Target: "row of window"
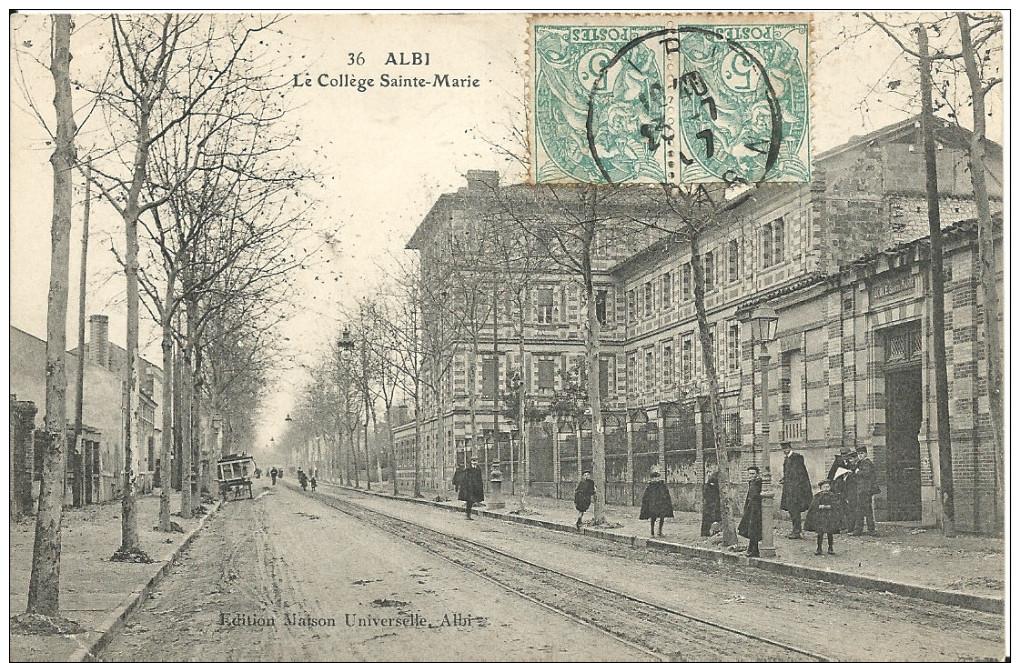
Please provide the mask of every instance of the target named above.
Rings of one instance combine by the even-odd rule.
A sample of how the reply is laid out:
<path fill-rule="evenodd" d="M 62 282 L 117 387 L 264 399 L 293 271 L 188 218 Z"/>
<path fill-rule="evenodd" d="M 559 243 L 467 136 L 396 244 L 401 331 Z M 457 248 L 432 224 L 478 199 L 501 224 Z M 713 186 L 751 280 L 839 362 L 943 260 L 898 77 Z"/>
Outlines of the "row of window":
<path fill-rule="evenodd" d="M 649 280 L 639 287 L 627 291 L 628 320 L 632 323 L 643 317 L 651 317 L 658 310 L 668 310 L 678 304 L 692 299 L 694 284 L 692 264 L 688 260 L 676 272 L 670 271 Z M 716 249 L 708 251 L 702 256 L 705 289 L 708 293 L 722 284 L 723 276 L 720 272 L 724 267 L 726 283 L 732 283 L 741 278 L 740 240 L 732 239 L 727 244 L 724 250 L 725 265 L 720 265 L 720 256 Z M 784 218 L 780 217 L 760 228 L 761 265 L 766 268 L 785 261 L 785 227 Z"/>
<path fill-rule="evenodd" d="M 654 347 L 646 348 L 643 352 L 642 373 L 638 372 L 639 352 L 628 353 L 627 375 L 628 383 L 634 390 L 644 392 L 653 391 L 660 387 L 667 389 L 676 387 L 678 381 L 682 384 L 691 382 L 701 361 L 698 342 L 695 332 L 687 332 L 676 341 L 670 340 L 660 344 L 659 359 L 662 365 L 658 365 Z M 716 369 L 722 375 L 740 373 L 740 325 L 734 322 L 726 326 L 725 346 L 718 348 L 717 356 L 724 359 Z M 559 357 L 554 355 L 537 355 L 534 359 L 535 388 L 541 393 L 555 390 Z M 600 390 L 603 397 L 616 392 L 615 375 L 615 356 L 610 354 L 601 356 L 600 376 Z M 496 391 L 496 359 L 492 357 L 482 357 L 482 398 L 491 399 Z M 710 341 L 714 346 L 716 342 L 716 324 L 710 326 Z"/>
<path fill-rule="evenodd" d="M 679 380 L 680 384 L 690 383 L 697 372 L 697 367 L 701 362 L 700 343 L 695 332 L 688 332 L 675 341 L 671 340 L 662 342 L 659 349 L 658 364 L 654 345 L 640 352 L 631 352 L 628 356 L 628 383 L 635 391 L 646 392 L 654 391 L 658 388 L 671 389 L 676 387 Z M 717 372 L 723 375 L 740 373 L 740 324 L 733 322 L 726 326 L 725 346 L 717 348 L 716 356 L 723 359 L 717 367 Z M 709 336 L 711 345 L 716 346 L 716 324 L 711 324 Z M 643 352 L 643 360 L 638 359 Z"/>
<path fill-rule="evenodd" d="M 534 319 L 539 324 L 549 324 L 566 321 L 566 313 L 564 309 L 566 305 L 566 299 L 564 298 L 557 315 L 557 308 L 555 304 L 555 290 L 551 287 L 538 287 L 534 293 Z M 600 324 L 607 324 L 609 320 L 609 291 L 605 289 L 595 289 L 596 315 Z"/>

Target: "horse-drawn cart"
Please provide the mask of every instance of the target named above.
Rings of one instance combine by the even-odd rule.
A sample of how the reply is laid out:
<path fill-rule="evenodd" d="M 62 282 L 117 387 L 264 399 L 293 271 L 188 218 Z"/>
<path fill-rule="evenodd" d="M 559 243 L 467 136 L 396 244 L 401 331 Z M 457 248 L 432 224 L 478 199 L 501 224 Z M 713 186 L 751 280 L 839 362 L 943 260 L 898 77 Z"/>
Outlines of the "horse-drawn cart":
<path fill-rule="evenodd" d="M 224 500 L 230 499 L 230 493 L 233 492 L 233 498 L 241 498 L 246 487 L 249 499 L 253 498 L 252 479 L 256 467 L 254 457 L 237 454 L 225 456 L 218 461 L 218 477 L 220 492 Z"/>

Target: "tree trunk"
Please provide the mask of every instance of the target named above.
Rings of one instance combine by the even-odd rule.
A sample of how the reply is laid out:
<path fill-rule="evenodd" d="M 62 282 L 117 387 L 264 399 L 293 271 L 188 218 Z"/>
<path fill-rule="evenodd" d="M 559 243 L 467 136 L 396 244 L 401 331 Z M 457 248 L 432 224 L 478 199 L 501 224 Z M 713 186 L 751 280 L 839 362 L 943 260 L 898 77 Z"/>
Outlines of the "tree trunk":
<path fill-rule="evenodd" d="M 938 193 L 937 170 L 932 101 L 931 61 L 928 56 L 927 28 L 922 24 L 918 24 L 919 63 L 921 70 L 922 115 L 921 120 L 926 176 L 926 191 L 930 237 L 929 276 L 931 284 L 932 365 L 934 376 L 936 407 L 936 421 L 939 455 L 939 523 L 944 535 L 952 536 L 954 515 L 952 456 L 949 415 L 948 388 L 945 341 L 945 317 L 943 257 L 941 225 Z"/>
<path fill-rule="evenodd" d="M 518 427 L 520 431 L 521 443 L 521 450 L 523 465 L 523 482 L 521 494 L 521 509 L 525 508 L 525 501 L 529 493 L 531 479 L 530 470 L 531 453 L 528 442 L 526 410 L 526 403 L 528 388 L 525 360 L 525 314 L 524 299 L 522 295 L 518 298 L 519 310 L 519 328 L 518 347 L 520 359 L 520 389 L 518 413 Z"/>
<path fill-rule="evenodd" d="M 171 472 L 171 452 L 173 444 L 173 381 L 174 365 L 171 303 L 174 299 L 172 282 L 167 286 L 164 298 L 161 325 L 162 337 L 161 344 L 163 373 L 164 377 L 162 387 L 162 428 L 160 466 L 161 492 L 160 499 L 159 526 L 160 531 L 167 532 L 171 531 L 170 494 L 172 489 Z"/>
<path fill-rule="evenodd" d="M 999 285 L 995 254 L 995 229 L 992 223 L 986 181 L 985 153 L 986 121 L 985 90 L 979 73 L 971 37 L 970 23 L 966 13 L 961 12 L 957 15 L 961 30 L 962 54 L 971 91 L 973 126 L 970 145 L 970 170 L 978 217 L 979 276 L 985 320 L 985 355 L 987 364 L 989 404 L 994 450 L 996 523 L 1000 523 L 999 505 L 1005 496 L 1003 376 L 1003 332 L 1001 328 L 1002 305 L 998 291 Z"/>
<path fill-rule="evenodd" d="M 691 232 L 690 240 L 692 273 L 694 284 L 694 300 L 703 362 L 708 382 L 709 409 L 708 414 L 709 422 L 716 448 L 721 506 L 721 521 L 724 545 L 730 546 L 737 543 L 736 526 L 734 522 L 736 511 L 736 505 L 730 481 L 729 460 L 719 392 L 719 386 L 715 360 L 715 351 L 710 334 L 705 303 L 705 277 L 700 248 L 700 238 L 697 232 Z"/>
<path fill-rule="evenodd" d="M 598 320 L 591 263 L 591 241 L 594 235 L 593 231 L 584 246 L 581 257 L 584 292 L 585 322 L 584 328 L 587 372 L 587 389 L 589 405 L 591 412 L 592 450 L 592 475 L 596 488 L 592 501 L 593 513 L 593 524 L 598 525 L 606 522 L 604 503 L 606 487 L 606 473 L 604 435 L 604 424 L 602 414 L 600 383 L 600 324 Z M 579 471 L 581 459 L 579 454 L 578 461 Z"/>
<path fill-rule="evenodd" d="M 415 438 L 413 450 L 414 473 L 413 474 L 413 496 L 417 498 L 423 497 L 421 490 L 422 459 L 421 458 L 421 444 L 424 435 L 424 431 L 421 413 L 422 413 L 420 393 L 420 387 L 416 379 L 413 398 L 415 406 Z"/>
<path fill-rule="evenodd" d="M 438 406 L 437 427 L 438 441 L 437 446 L 439 450 L 439 467 L 438 471 L 439 489 L 439 495 L 446 497 L 446 480 L 445 482 L 446 458 L 445 413 L 445 389 L 441 379 L 438 385 Z"/>
<path fill-rule="evenodd" d="M 137 423 L 139 394 L 138 387 L 138 351 L 139 337 L 138 226 L 141 209 L 139 202 L 146 177 L 146 170 L 150 149 L 149 121 L 151 109 L 143 103 L 136 125 L 136 148 L 132 169 L 132 176 L 122 216 L 124 221 L 126 246 L 124 270 L 126 278 L 126 325 L 124 391 L 124 467 L 122 509 L 122 544 L 118 552 L 129 554 L 139 552 L 137 521 L 133 446 Z"/>
<path fill-rule="evenodd" d="M 393 495 L 399 495 L 397 475 L 397 450 L 392 420 L 392 403 L 388 403 L 386 410 L 386 420 L 388 431 L 388 438 L 390 450 L 390 473 L 393 484 Z"/>
<path fill-rule="evenodd" d="M 67 384 L 65 368 L 66 336 L 72 194 L 71 172 L 75 159 L 73 114 L 69 71 L 71 19 L 69 15 L 55 15 L 52 19 L 52 60 L 50 68 L 55 84 L 54 104 L 57 120 L 54 151 L 50 159 L 53 172 L 53 209 L 51 223 L 51 247 L 49 293 L 47 312 L 45 435 L 45 446 L 35 533 L 27 612 L 57 617 L 59 613 L 59 587 L 66 423 L 66 396 Z"/>
<path fill-rule="evenodd" d="M 193 514 L 192 476 L 193 472 L 192 464 L 191 437 L 193 412 L 191 395 L 194 388 L 192 381 L 192 350 L 188 341 L 185 345 L 181 370 L 182 384 L 182 392 L 180 400 L 181 410 L 179 421 L 179 426 L 181 437 L 181 518 L 191 518 Z"/>
<path fill-rule="evenodd" d="M 348 434 L 349 448 L 353 465 L 353 470 L 354 488 L 360 488 L 359 471 L 359 456 L 357 452 L 355 439 L 356 435 L 357 426 L 352 427 L 348 427 Z"/>
<path fill-rule="evenodd" d="M 471 352 L 468 358 L 466 376 L 469 406 L 469 432 L 471 439 L 472 456 L 482 458 L 483 476 L 488 476 L 485 466 L 487 462 L 487 445 L 484 449 L 484 457 L 479 455 L 479 449 L 477 429 L 477 392 L 476 388 L 477 370 L 477 360 L 479 355 L 477 331 L 472 340 Z M 444 450 L 445 448 L 445 437 L 444 439 Z"/>

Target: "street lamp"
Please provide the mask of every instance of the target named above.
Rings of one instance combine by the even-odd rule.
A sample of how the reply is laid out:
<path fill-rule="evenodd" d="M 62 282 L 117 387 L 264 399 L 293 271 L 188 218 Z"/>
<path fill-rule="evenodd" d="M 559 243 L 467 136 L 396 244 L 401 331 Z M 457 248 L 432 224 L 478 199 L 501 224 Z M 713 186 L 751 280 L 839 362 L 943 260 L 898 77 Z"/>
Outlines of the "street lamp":
<path fill-rule="evenodd" d="M 778 316 L 771 306 L 762 305 L 755 308 L 750 315 L 748 322 L 751 334 L 752 342 L 760 346 L 758 357 L 761 365 L 762 401 L 761 410 L 762 428 L 762 541 L 759 549 L 762 557 L 772 557 L 776 555 L 773 536 L 774 498 L 771 473 L 770 438 L 769 389 L 768 385 L 769 365 L 769 344 L 775 339 L 778 326 Z"/>
<path fill-rule="evenodd" d="M 338 349 L 345 354 L 354 351 L 354 342 L 351 338 L 351 334 L 349 329 L 345 328 L 341 334 L 341 338 L 337 341 Z"/>

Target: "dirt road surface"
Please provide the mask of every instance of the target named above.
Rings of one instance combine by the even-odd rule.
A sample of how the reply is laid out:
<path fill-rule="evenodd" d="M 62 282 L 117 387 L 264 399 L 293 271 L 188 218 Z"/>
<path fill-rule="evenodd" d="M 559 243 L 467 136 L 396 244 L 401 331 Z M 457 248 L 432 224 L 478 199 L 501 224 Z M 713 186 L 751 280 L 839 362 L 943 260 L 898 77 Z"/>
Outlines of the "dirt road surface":
<path fill-rule="evenodd" d="M 400 540 L 279 485 L 256 499 L 227 503 L 152 597 L 124 627 L 102 654 L 103 660 L 228 660 L 232 661 L 387 660 L 649 660 L 649 656 L 617 640 L 539 606 Z"/>
<path fill-rule="evenodd" d="M 372 525 L 384 521 L 364 508 L 427 527 L 443 536 L 476 542 L 615 591 L 836 660 L 994 660 L 1003 657 L 1004 619 L 998 616 L 813 581 L 800 581 L 749 568 L 739 568 L 482 518 L 467 521 L 455 513 L 319 486 L 352 506 L 356 518 L 280 485 L 255 500 L 227 503 L 181 563 L 105 651 L 104 660 L 644 660 L 651 657 L 613 637 L 536 604 L 414 545 L 393 530 L 389 534 Z M 569 588 L 556 603 L 569 615 L 586 596 L 583 587 Z M 655 635 L 644 631 L 628 639 L 653 650 Z M 700 658 L 694 650 L 669 650 L 669 658 L 685 661 Z M 744 658 L 770 657 L 770 652 L 749 642 Z M 530 596 L 540 595 L 523 581 L 511 585 Z"/>

